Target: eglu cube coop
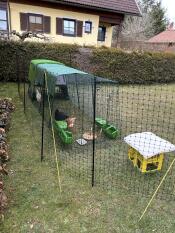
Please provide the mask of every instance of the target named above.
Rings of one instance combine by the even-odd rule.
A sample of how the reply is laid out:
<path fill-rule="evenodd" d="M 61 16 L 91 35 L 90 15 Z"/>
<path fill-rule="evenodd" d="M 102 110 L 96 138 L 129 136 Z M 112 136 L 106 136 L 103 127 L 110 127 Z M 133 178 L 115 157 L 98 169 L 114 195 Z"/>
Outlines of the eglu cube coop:
<path fill-rule="evenodd" d="M 132 161 L 133 165 L 139 169 L 142 173 L 147 173 L 156 171 L 160 171 L 162 168 L 163 163 L 164 159 L 164 153 L 175 151 L 175 145 L 174 145 L 150 132 L 144 132 L 140 133 L 132 134 L 124 138 L 124 140 L 130 147 L 128 151 L 128 156 L 131 161 Z"/>

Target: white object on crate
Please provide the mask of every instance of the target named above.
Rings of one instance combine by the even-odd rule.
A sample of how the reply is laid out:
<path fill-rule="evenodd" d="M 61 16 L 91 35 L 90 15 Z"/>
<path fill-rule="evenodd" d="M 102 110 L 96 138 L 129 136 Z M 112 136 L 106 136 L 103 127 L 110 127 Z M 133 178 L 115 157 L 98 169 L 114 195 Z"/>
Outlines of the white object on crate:
<path fill-rule="evenodd" d="M 86 145 L 87 143 L 87 141 L 83 139 L 79 139 L 77 140 L 76 140 L 79 145 Z"/>
<path fill-rule="evenodd" d="M 159 154 L 162 153 L 172 152 L 175 151 L 175 145 L 174 145 L 167 141 L 161 138 L 150 132 L 144 132 L 140 133 L 137 133 L 129 135 L 126 137 L 124 139 L 125 142 L 140 153 L 143 157 L 147 159 Z"/>

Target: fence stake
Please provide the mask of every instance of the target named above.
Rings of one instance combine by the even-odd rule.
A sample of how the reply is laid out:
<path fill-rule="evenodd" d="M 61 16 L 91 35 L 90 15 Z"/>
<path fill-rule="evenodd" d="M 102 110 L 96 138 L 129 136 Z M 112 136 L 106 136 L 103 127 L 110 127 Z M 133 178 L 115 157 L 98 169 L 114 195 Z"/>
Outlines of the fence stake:
<path fill-rule="evenodd" d="M 78 88 L 77 78 L 77 74 L 75 74 L 76 88 L 77 95 L 78 105 L 79 111 L 80 109 L 80 98 Z"/>
<path fill-rule="evenodd" d="M 43 161 L 44 157 L 44 128 L 45 114 L 45 73 L 44 75 L 43 83 L 42 94 L 42 98 L 43 96 L 42 101 L 42 129 L 41 144 L 41 162 Z"/>
<path fill-rule="evenodd" d="M 18 93 L 20 97 L 20 83 L 19 70 L 19 58 L 17 52 L 16 53 L 16 72 L 18 87 Z"/>
<path fill-rule="evenodd" d="M 24 78 L 23 85 L 23 93 L 24 97 L 23 95 L 23 100 L 24 114 L 26 113 L 26 84 L 25 86 L 26 79 L 25 72 L 25 68 L 24 59 L 22 64 L 23 76 L 23 80 Z"/>
<path fill-rule="evenodd" d="M 95 183 L 95 139 L 96 141 L 95 136 L 95 131 L 96 127 L 95 127 L 96 111 L 96 77 L 94 77 L 94 84 L 93 82 L 94 86 L 92 90 L 93 92 L 92 98 L 93 96 L 93 148 L 92 163 L 92 187 L 94 187 Z"/>

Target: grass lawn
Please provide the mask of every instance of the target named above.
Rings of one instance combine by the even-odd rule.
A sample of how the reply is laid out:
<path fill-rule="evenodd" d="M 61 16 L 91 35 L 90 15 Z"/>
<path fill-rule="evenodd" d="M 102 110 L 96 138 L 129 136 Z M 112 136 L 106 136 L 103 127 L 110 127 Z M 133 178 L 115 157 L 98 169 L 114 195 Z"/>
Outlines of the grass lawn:
<path fill-rule="evenodd" d="M 16 110 L 13 114 L 11 128 L 8 137 L 10 149 L 11 160 L 8 165 L 9 171 L 9 176 L 5 178 L 5 190 L 8 195 L 9 201 L 9 206 L 6 212 L 4 221 L 0 223 L 0 232 L 5 233 L 66 233 L 147 233 L 155 232 L 160 233 L 171 233 L 175 232 L 175 207 L 174 202 L 169 201 L 155 200 L 143 220 L 139 223 L 137 221 L 148 201 L 144 196 L 132 195 L 128 192 L 123 193 L 122 190 L 108 191 L 108 192 L 96 187 L 92 188 L 85 183 L 68 175 L 65 168 L 61 173 L 63 193 L 60 196 L 57 185 L 57 179 L 54 158 L 51 151 L 43 163 L 40 162 L 39 133 L 34 136 L 31 125 L 28 121 L 23 112 L 22 103 L 18 96 L 16 84 L 8 83 L 6 84 L 0 83 L 0 96 L 3 97 L 7 96 L 12 98 L 16 106 Z M 173 88 L 170 84 L 169 89 Z M 124 87 L 123 92 L 127 91 Z"/>

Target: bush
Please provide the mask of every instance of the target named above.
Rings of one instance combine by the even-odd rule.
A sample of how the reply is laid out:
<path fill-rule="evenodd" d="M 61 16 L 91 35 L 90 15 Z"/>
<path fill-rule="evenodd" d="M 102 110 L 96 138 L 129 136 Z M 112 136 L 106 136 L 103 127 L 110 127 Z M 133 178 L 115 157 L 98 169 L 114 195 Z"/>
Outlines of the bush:
<path fill-rule="evenodd" d="M 97 75 L 115 80 L 123 84 L 133 83 L 138 84 L 145 84 L 157 82 L 162 83 L 166 83 L 170 82 L 175 81 L 175 55 L 168 53 L 161 53 L 143 52 L 145 53 L 137 52 L 128 53 L 120 50 L 111 48 L 112 49 L 103 49 L 94 49 L 93 54 L 91 58 L 91 63 L 94 67 L 94 73 Z"/>
<path fill-rule="evenodd" d="M 27 76 L 28 72 L 29 66 L 31 60 L 33 59 L 42 58 L 56 60 L 68 65 L 76 66 L 74 62 L 74 57 L 75 55 L 78 51 L 78 47 L 75 45 L 60 44 L 56 43 L 52 44 L 44 43 L 28 42 L 24 42 L 0 41 L 0 81 L 17 81 L 17 78 L 18 68 L 25 67 L 25 72 Z M 20 66 L 16 66 L 18 61 L 19 61 Z"/>
<path fill-rule="evenodd" d="M 99 76 L 117 81 L 122 84 L 127 84 L 131 83 L 140 84 L 145 84 L 157 82 L 162 83 L 166 83 L 175 81 L 175 55 L 170 53 L 136 52 L 129 53 L 113 48 L 92 48 L 92 55 L 90 51 L 88 52 L 90 56 L 87 56 L 87 52 L 82 53 L 80 57 L 76 56 L 79 52 L 79 47 L 75 45 L 61 44 L 56 43 L 50 44 L 46 43 L 24 42 L 0 41 L 0 81 L 4 80 L 7 81 L 17 81 L 17 76 L 19 73 L 21 80 L 25 76 L 27 77 L 29 68 L 29 64 L 32 59 L 43 58 L 56 60 L 62 62 L 67 65 L 83 69 L 88 72 L 93 73 Z M 21 72 L 20 66 L 17 65 L 18 59 L 21 66 L 24 67 L 25 74 Z"/>

